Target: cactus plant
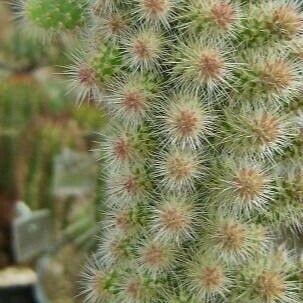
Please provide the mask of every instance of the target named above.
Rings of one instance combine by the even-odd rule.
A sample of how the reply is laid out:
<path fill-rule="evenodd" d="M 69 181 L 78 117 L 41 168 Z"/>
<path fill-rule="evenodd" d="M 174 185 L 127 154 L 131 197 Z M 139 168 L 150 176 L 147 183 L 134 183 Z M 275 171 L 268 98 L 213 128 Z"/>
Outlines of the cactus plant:
<path fill-rule="evenodd" d="M 107 210 L 102 218 L 102 235 L 99 249 L 87 266 L 84 275 L 83 294 L 90 303 L 111 302 L 138 303 L 162 302 L 177 303 L 234 302 L 275 303 L 293 303 L 303 301 L 299 257 L 287 243 L 282 231 L 289 231 L 291 237 L 299 237 L 303 229 L 301 145 L 302 129 L 302 113 L 300 109 L 303 67 L 301 52 L 303 24 L 303 9 L 300 1 L 292 0 L 247 1 L 233 0 L 88 0 L 88 15 L 82 36 L 84 48 L 73 53 L 74 64 L 67 67 L 66 73 L 70 75 L 72 87 L 76 89 L 81 100 L 92 96 L 107 107 L 112 122 L 101 145 L 100 152 L 108 165 L 105 173 Z M 41 26 L 40 21 L 48 12 L 42 8 L 34 14 L 26 4 L 24 14 L 29 21 Z M 57 19 L 44 21 L 42 26 L 51 30 Z M 60 4 L 55 1 L 49 1 L 51 6 Z"/>
<path fill-rule="evenodd" d="M 43 36 L 46 38 L 55 34 L 59 31 L 63 31 L 74 30 L 83 24 L 86 18 L 87 13 L 86 10 L 86 1 L 84 0 L 77 1 L 73 0 L 64 1 L 64 2 L 59 1 L 35 0 L 25 0 L 27 1 L 20 0 L 14 5 L 18 15 L 23 17 L 23 12 L 27 22 L 23 23 L 24 27 L 31 31 L 35 35 L 39 37 Z"/>
<path fill-rule="evenodd" d="M 56 117 L 42 116 L 32 120 L 22 134 L 22 139 L 19 139 L 18 146 L 23 153 L 19 153 L 17 161 L 19 172 L 19 179 L 20 193 L 22 197 L 32 209 L 37 209 L 45 207 L 53 211 L 56 208 L 54 204 L 53 186 L 54 172 L 54 157 L 60 153 L 64 146 L 73 147 L 77 147 L 77 149 L 84 149 L 84 141 L 81 136 L 81 132 L 76 123 L 71 119 L 64 117 Z M 63 136 L 63 133 L 67 133 L 72 134 L 74 138 L 73 143 L 69 137 Z"/>

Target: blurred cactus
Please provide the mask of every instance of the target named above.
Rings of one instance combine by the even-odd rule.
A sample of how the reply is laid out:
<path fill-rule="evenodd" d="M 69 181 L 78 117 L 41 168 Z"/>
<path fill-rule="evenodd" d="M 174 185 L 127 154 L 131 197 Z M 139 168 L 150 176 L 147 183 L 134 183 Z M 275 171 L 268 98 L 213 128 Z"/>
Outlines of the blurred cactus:
<path fill-rule="evenodd" d="M 48 49 L 38 40 L 33 39 L 27 36 L 21 31 L 11 31 L 6 33 L 4 40 L 0 48 L 0 54 L 2 55 L 3 61 L 8 68 L 18 71 L 23 71 L 30 70 L 43 62 L 40 61 L 44 61 L 44 63 L 49 59 L 51 51 L 54 51 L 54 48 Z"/>
<path fill-rule="evenodd" d="M 16 0 L 0 4 L 0 19 L 4 21 L 1 26 L 0 37 L 0 72 L 3 68 L 11 72 L 25 73 L 30 72 L 42 66 L 57 64 L 65 65 L 68 61 L 65 50 L 69 47 L 73 48 L 78 43 L 75 39 L 71 39 L 72 35 L 65 35 L 51 44 L 47 44 L 28 32 L 28 29 L 23 23 L 21 27 L 12 17 L 11 13 L 19 14 L 22 7 L 19 0 Z M 31 26 L 31 32 L 33 29 Z"/>
<path fill-rule="evenodd" d="M 26 1 L 22 1 L 21 3 L 26 20 L 30 22 L 30 26 L 35 26 L 38 30 L 43 29 L 48 30 L 48 35 L 52 31 L 72 30 L 80 26 L 85 22 L 86 16 L 86 1 L 84 0 L 77 1 L 73 0 L 64 1 L 64 2 L 59 1 L 35 0 L 30 0 Z"/>
<path fill-rule="evenodd" d="M 16 169 L 15 162 L 18 151 L 18 146 L 17 141 L 21 131 L 25 129 L 29 120 L 34 116 L 36 116 L 42 111 L 44 106 L 43 101 L 45 99 L 45 95 L 38 89 L 33 89 L 37 84 L 32 79 L 25 76 L 15 76 L 17 77 L 12 77 L 8 80 L 2 79 L 0 87 L 0 108 L 1 106 L 0 130 L 1 150 L 3 150 L 3 154 L 1 158 L 1 184 L 6 188 L 16 188 Z M 29 107 L 29 102 L 31 103 Z"/>
<path fill-rule="evenodd" d="M 2 79 L 0 87 L 0 109 L 1 115 L 0 129 L 1 155 L 0 166 L 1 176 L 0 180 L 1 188 L 12 191 L 15 199 L 23 199 L 32 209 L 49 208 L 55 213 L 57 207 L 54 202 L 53 182 L 54 178 L 54 159 L 64 148 L 68 147 L 77 150 L 87 151 L 89 147 L 86 137 L 97 132 L 104 122 L 103 113 L 95 110 L 93 106 L 86 105 L 81 108 L 81 112 L 76 113 L 74 108 L 62 89 L 64 85 L 60 79 L 56 80 L 49 76 L 45 76 L 45 71 L 37 71 L 35 79 L 32 74 L 16 74 Z M 95 220 L 90 223 L 95 224 Z"/>
<path fill-rule="evenodd" d="M 88 1 L 88 8 L 83 8 L 83 14 L 89 13 L 82 37 L 87 48 L 73 51 L 74 64 L 67 67 L 66 72 L 71 77 L 71 87 L 77 91 L 79 101 L 91 96 L 106 106 L 110 116 L 110 126 L 104 138 L 100 152 L 108 165 L 104 172 L 108 208 L 102 220 L 103 228 L 98 252 L 88 265 L 84 275 L 83 293 L 88 302 L 122 302 L 126 303 L 175 302 L 199 303 L 213 302 L 293 303 L 302 301 L 302 278 L 299 271 L 297 254 L 292 251 L 281 234 L 286 230 L 295 238 L 302 234 L 302 168 L 301 163 L 302 119 L 301 106 L 303 65 L 301 52 L 303 25 L 303 11 L 300 1 L 166 0 L 123 1 L 119 0 Z M 24 11 L 27 20 L 52 32 L 59 13 L 41 24 L 41 18 L 52 15 L 42 8 L 31 15 L 28 11 L 33 0 L 29 0 Z M 70 1 L 61 12 L 65 17 Z M 49 6 L 55 6 L 57 1 L 50 1 Z M 59 26 L 65 30 L 69 27 L 63 24 Z"/>
<path fill-rule="evenodd" d="M 71 147 L 79 149 L 85 149 L 84 141 L 82 135 L 81 130 L 74 121 L 67 118 L 55 118 L 44 116 L 40 116 L 30 122 L 19 141 L 19 149 L 25 153 L 19 153 L 18 165 L 20 170 L 19 173 L 19 186 L 21 186 L 20 193 L 23 198 L 32 209 L 46 208 L 51 209 L 55 207 L 54 202 L 53 185 L 54 171 L 54 158 L 61 152 L 64 147 Z M 67 132 L 70 136 L 64 136 Z"/>
<path fill-rule="evenodd" d="M 18 139 L 21 131 L 25 129 L 29 120 L 42 111 L 43 103 L 39 101 L 44 100 L 44 95 L 39 89 L 33 90 L 36 84 L 31 78 L 29 79 L 25 76 L 18 76 L 7 79 L 1 79 L 0 90 L 0 214 L 0 233 L 6 241 L 4 244 L 0 242 L 0 259 L 2 258 L 4 250 L 6 251 L 7 259 L 12 259 L 12 254 L 9 249 L 11 239 L 7 236 L 10 235 L 11 221 L 13 220 L 15 203 L 19 197 L 18 184 L 18 177 L 17 156 L 20 152 L 18 143 Z M 7 265 L 0 261 L 0 267 Z M 31 106 L 29 106 L 29 100 L 33 100 Z"/>
<path fill-rule="evenodd" d="M 44 92 L 40 89 L 38 83 L 29 75 L 18 74 L 10 76 L 8 79 L 2 79 L 1 84 L 1 132 L 4 133 L 14 133 L 14 129 L 20 129 L 24 128 L 30 119 L 45 110 L 47 106 L 47 102 L 45 100 L 47 97 Z M 18 111 L 14 110 L 18 107 Z"/>

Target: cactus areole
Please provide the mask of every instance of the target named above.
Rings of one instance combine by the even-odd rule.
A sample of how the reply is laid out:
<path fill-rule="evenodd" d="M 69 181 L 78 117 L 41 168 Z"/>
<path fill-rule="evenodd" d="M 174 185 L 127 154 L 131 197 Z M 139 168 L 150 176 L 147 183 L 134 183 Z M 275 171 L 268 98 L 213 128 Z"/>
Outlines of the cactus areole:
<path fill-rule="evenodd" d="M 84 272 L 83 293 L 88 303 L 234 303 L 302 303 L 302 267 L 300 257 L 284 237 L 299 239 L 303 228 L 302 104 L 303 46 L 303 3 L 298 0 L 241 1 L 225 0 L 100 0 L 74 5 L 72 0 L 64 2 L 52 0 L 27 0 L 24 6 L 24 15 L 28 22 L 51 32 L 78 28 L 84 47 L 72 52 L 73 63 L 65 69 L 80 101 L 90 97 L 106 106 L 110 117 L 110 125 L 101 142 L 100 155 L 105 163 L 106 205 L 99 248 Z"/>

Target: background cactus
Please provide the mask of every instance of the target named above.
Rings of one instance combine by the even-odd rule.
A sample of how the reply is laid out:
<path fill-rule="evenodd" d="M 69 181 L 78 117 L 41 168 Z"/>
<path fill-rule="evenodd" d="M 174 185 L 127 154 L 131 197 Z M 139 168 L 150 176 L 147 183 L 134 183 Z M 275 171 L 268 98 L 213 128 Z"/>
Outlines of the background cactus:
<path fill-rule="evenodd" d="M 301 1 L 163 0 L 98 0 L 90 2 L 77 15 L 86 16 L 87 25 L 80 34 L 84 48 L 73 53 L 74 65 L 67 67 L 66 72 L 71 78 L 71 86 L 76 89 L 80 100 L 91 97 L 106 104 L 111 120 L 111 125 L 104 137 L 100 152 L 108 164 L 105 172 L 107 209 L 102 221 L 102 235 L 98 251 L 87 266 L 84 276 L 83 293 L 89 303 L 106 302 L 147 303 L 151 302 L 190 303 L 218 302 L 293 303 L 302 301 L 300 253 L 285 237 L 300 237 L 302 230 L 302 168 L 301 161 L 302 113 L 300 107 L 302 95 L 302 59 L 301 52 L 303 23 Z M 48 1 L 49 11 L 41 4 L 46 1 L 30 0 L 24 4 L 24 16 L 28 21 L 51 31 L 58 25 L 58 14 L 73 18 L 78 7 L 68 8 L 70 2 L 60 11 L 61 4 L 56 1 Z M 69 29 L 68 23 L 57 28 Z M 32 11 L 32 3 L 39 8 Z"/>

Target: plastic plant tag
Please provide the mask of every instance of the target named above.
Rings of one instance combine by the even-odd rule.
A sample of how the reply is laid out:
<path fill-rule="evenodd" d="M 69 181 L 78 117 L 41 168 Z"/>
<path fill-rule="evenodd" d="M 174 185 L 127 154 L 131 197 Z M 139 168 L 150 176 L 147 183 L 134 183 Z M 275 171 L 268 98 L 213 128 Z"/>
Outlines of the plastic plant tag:
<path fill-rule="evenodd" d="M 68 149 L 65 149 L 62 153 L 57 156 L 54 163 L 55 167 L 55 171 L 53 191 L 55 195 L 60 197 L 71 196 L 81 196 L 86 194 L 93 190 L 95 186 L 96 178 L 96 167 L 95 158 L 90 154 L 83 152 L 75 152 Z"/>
<path fill-rule="evenodd" d="M 51 244 L 51 218 L 49 210 L 39 210 L 16 218 L 13 222 L 13 250 L 15 261 L 19 263 L 25 262 L 31 260 L 49 248 Z"/>

